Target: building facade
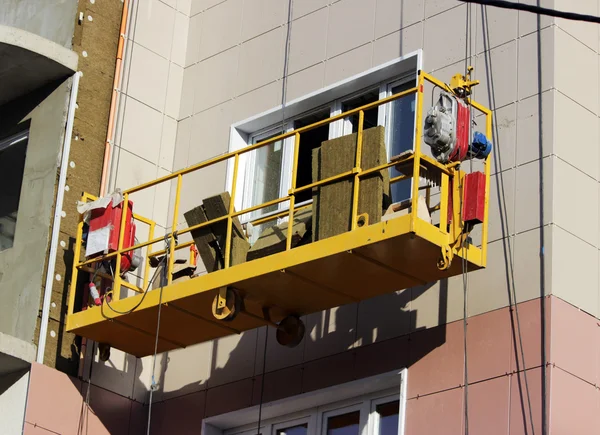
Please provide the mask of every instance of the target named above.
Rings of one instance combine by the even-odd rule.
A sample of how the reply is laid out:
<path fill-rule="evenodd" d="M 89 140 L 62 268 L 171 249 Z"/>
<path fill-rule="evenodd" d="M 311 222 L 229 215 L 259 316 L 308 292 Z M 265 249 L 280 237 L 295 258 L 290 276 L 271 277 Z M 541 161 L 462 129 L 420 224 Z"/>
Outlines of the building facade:
<path fill-rule="evenodd" d="M 478 84 L 472 97 L 494 111 L 488 268 L 454 277 L 305 316 L 306 335 L 300 345 L 291 349 L 277 345 L 273 331 L 265 327 L 141 359 L 113 349 L 108 361 L 101 361 L 95 345 L 86 346 L 76 375 L 35 363 L 30 370 L 25 431 L 76 433 L 175 433 L 247 434 L 260 433 L 387 434 L 399 427 L 407 434 L 467 433 L 506 434 L 555 433 L 595 433 L 600 427 L 599 235 L 600 161 L 598 146 L 600 103 L 599 26 L 449 0 L 127 0 L 125 47 L 104 192 L 130 188 L 279 133 L 400 92 L 422 70 L 446 81 L 472 64 Z M 289 145 L 284 142 L 243 162 L 241 195 L 236 196 L 236 208 L 264 201 L 283 190 L 287 182 L 280 174 L 288 161 Z M 183 214 L 208 196 L 231 189 L 231 169 L 225 163 L 191 175 L 181 194 L 180 227 L 186 226 Z M 166 184 L 130 196 L 136 212 L 157 222 L 156 234 L 165 234 L 171 226 L 175 186 Z M 386 128 L 389 156 L 403 150 L 392 134 L 415 110 L 409 103 L 365 118 Z M 575 4 L 548 0 L 542 6 L 599 16 L 600 1 L 588 0 Z M 353 132 L 354 124 L 349 118 L 322 132 L 321 141 Z M 99 8 L 97 14 L 84 13 L 84 21 L 103 15 L 102 0 L 80 2 L 79 7 Z M 93 40 L 82 38 L 76 53 L 93 59 Z M 87 159 L 96 163 L 93 180 L 100 179 L 102 152 Z M 94 92 L 78 98 L 80 109 L 94 100 Z M 118 24 L 121 7 L 105 14 Z M 15 323 L 10 333 L 17 336 L 28 329 Z M 60 231 L 73 231 L 74 222 L 64 222 Z M 55 412 L 47 412 L 49 402 L 58 402 Z M 33 342 L 33 329 L 20 339 Z M 112 39 L 113 59 L 119 34 Z"/>

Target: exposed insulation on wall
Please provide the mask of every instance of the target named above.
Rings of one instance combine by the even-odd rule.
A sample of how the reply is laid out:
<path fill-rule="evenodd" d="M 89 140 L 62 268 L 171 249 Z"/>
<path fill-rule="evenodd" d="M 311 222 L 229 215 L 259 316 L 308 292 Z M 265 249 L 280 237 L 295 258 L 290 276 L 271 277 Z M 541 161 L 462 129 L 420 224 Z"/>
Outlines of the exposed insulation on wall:
<path fill-rule="evenodd" d="M 44 363 L 72 375 L 76 375 L 79 363 L 79 347 L 75 335 L 65 332 L 68 290 L 76 231 L 79 216 L 76 210 L 76 205 L 82 191 L 99 194 L 105 142 L 106 138 L 123 2 L 119 0 L 104 0 L 100 2 L 79 2 L 75 23 L 75 30 L 73 38 L 73 51 L 79 54 L 79 69 L 83 74 L 80 81 L 70 155 L 70 165 L 67 175 L 67 183 L 68 189 L 65 193 L 63 209 L 65 213 L 61 223 L 60 240 L 66 245 L 59 247 L 55 274 L 61 277 L 60 281 L 55 279 L 51 298 L 49 333 L 47 339 Z M 84 17 L 93 17 L 79 22 L 78 18 L 81 11 Z M 36 330 L 36 338 L 39 334 L 39 315 Z"/>

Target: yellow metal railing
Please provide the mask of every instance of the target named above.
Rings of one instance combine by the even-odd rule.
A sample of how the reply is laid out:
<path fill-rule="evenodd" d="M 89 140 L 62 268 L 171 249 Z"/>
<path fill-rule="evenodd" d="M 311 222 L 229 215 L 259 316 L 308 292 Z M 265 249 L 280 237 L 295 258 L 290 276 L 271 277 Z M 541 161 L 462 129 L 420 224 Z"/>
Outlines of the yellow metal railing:
<path fill-rule="evenodd" d="M 417 93 L 413 155 L 403 162 L 412 160 L 413 170 L 411 175 L 401 175 L 391 179 L 390 184 L 413 177 L 410 218 L 410 231 L 415 232 L 418 204 L 421 163 L 425 163 L 440 173 L 440 204 L 435 208 L 440 210 L 439 229 L 450 241 L 457 237 L 461 229 L 459 206 L 459 183 L 452 183 L 453 193 L 453 221 L 447 232 L 448 194 L 451 178 L 461 177 L 461 172 L 456 169 L 457 164 L 444 165 L 421 152 L 424 84 L 428 82 L 448 92 L 453 92 L 447 85 L 426 73 L 419 72 L 416 86 L 407 90 L 317 122 L 270 138 L 244 148 L 221 155 L 165 176 L 123 191 L 123 206 L 117 251 L 80 261 L 83 232 L 83 220 L 78 224 L 68 308 L 68 313 L 73 315 L 78 271 L 93 272 L 92 264 L 116 257 L 114 276 L 98 274 L 113 280 L 112 299 L 119 300 L 122 286 L 137 292 L 144 292 L 147 287 L 151 257 L 169 254 L 167 268 L 168 284 L 171 284 L 176 251 L 192 245 L 193 241 L 176 245 L 177 236 L 221 222 L 227 221 L 224 261 L 224 268 L 230 268 L 233 219 L 242 215 L 274 205 L 289 201 L 289 210 L 253 220 L 255 224 L 264 223 L 276 218 L 288 216 L 289 222 L 293 222 L 294 213 L 307 206 L 296 207 L 295 200 L 297 195 L 310 189 L 344 179 L 354 179 L 353 189 L 351 231 L 356 229 L 360 180 L 366 176 L 394 166 L 398 162 L 389 162 L 366 170 L 361 168 L 364 115 L 365 111 Z M 359 115 L 355 164 L 353 169 L 297 188 L 297 170 L 299 155 L 300 135 L 305 132 L 343 119 L 355 114 Z M 241 155 L 293 136 L 294 140 L 291 185 L 288 195 L 241 210 L 235 211 L 234 206 L 236 197 L 238 172 Z M 233 178 L 228 214 L 181 230 L 177 230 L 183 176 L 225 161 L 233 158 Z M 148 240 L 123 249 L 124 231 L 129 195 L 175 179 L 177 180 L 171 231 L 163 237 L 154 238 L 155 222 L 133 213 L 134 219 L 149 225 Z M 121 258 L 124 253 L 147 247 L 143 284 L 141 288 L 131 284 L 120 277 Z M 484 220 L 481 239 L 481 259 L 484 266 L 487 254 L 490 162 L 489 156 L 485 162 L 486 190 Z M 471 106 L 486 115 L 486 135 L 490 139 L 492 131 L 492 118 L 490 110 L 473 101 L 467 100 Z M 165 240 L 169 241 L 168 247 L 151 253 L 151 246 Z M 288 225 L 287 232 L 286 251 L 291 249 L 293 225 Z M 97 199 L 92 195 L 84 194 L 82 198 L 84 202 Z"/>

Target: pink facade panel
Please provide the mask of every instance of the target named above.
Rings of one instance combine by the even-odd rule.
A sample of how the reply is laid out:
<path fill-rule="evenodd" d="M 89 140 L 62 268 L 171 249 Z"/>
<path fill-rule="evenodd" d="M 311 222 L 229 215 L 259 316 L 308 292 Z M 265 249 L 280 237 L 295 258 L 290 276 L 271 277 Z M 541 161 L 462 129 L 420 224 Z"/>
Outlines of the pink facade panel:
<path fill-rule="evenodd" d="M 188 435 L 200 433 L 205 404 L 206 391 L 202 391 L 183 396 L 163 402 L 157 403 L 152 406 L 152 414 L 151 427 L 153 435 L 171 434 Z"/>
<path fill-rule="evenodd" d="M 410 337 L 410 358 L 408 392 L 408 397 L 413 398 L 417 396 L 457 387 L 461 385 L 463 380 L 464 353 L 463 342 L 463 326 L 461 321 L 413 333 Z"/>
<path fill-rule="evenodd" d="M 463 428 L 463 391 L 460 387 L 452 390 L 446 391 L 408 400 L 406 408 L 406 430 L 405 435 L 444 434 L 457 434 L 464 433 Z M 410 384 L 410 374 L 409 376 L 409 386 Z"/>
<path fill-rule="evenodd" d="M 372 376 L 408 366 L 409 356 L 409 337 L 406 335 L 396 338 L 380 342 L 366 346 L 362 346 L 356 349 L 356 355 L 355 372 L 356 378 L 362 378 Z"/>
<path fill-rule="evenodd" d="M 300 394 L 302 390 L 303 367 L 299 366 L 292 367 L 268 373 L 265 376 L 264 387 L 265 391 L 262 397 L 263 402 L 269 402 Z M 256 405 L 260 403 L 261 399 L 262 384 L 262 375 L 255 376 L 253 391 L 252 405 Z"/>
<path fill-rule="evenodd" d="M 40 427 L 53 433 L 67 434 L 84 433 L 97 435 L 106 434 L 116 435 L 129 433 L 129 428 L 132 400 L 92 385 L 89 396 L 89 407 L 85 402 L 88 398 L 86 394 L 88 385 L 70 377 L 54 369 L 35 363 L 32 364 L 25 419 L 27 433 L 37 433 L 32 431 L 35 427 Z"/>
<path fill-rule="evenodd" d="M 526 371 L 526 376 L 523 372 L 511 375 L 510 396 L 510 427 L 509 435 L 528 435 L 534 433 L 542 433 L 542 397 L 543 391 L 542 386 L 544 373 L 541 368 L 531 369 Z M 549 377 L 550 370 L 545 370 L 546 378 Z M 548 378 L 545 384 L 549 385 Z M 549 391 L 546 387 L 546 395 Z"/>
<path fill-rule="evenodd" d="M 84 424 L 96 429 L 90 433 L 105 433 L 101 431 L 104 430 L 112 435 L 127 435 L 131 411 L 131 400 L 102 388 L 92 385 L 90 390 L 89 399 L 89 406 L 84 414 L 85 418 Z M 82 394 L 85 401 L 87 392 L 88 384 L 84 382 L 82 390 Z"/>
<path fill-rule="evenodd" d="M 509 404 L 510 376 L 503 376 L 501 377 L 478 383 L 469 386 L 468 393 L 469 413 L 469 433 L 475 434 L 496 435 L 507 435 L 509 428 Z"/>
<path fill-rule="evenodd" d="M 82 413 L 83 399 L 81 393 L 81 381 L 71 378 L 65 374 L 56 370 L 33 362 L 31 369 L 25 421 L 31 425 L 38 426 L 57 433 L 76 433 L 80 423 Z"/>
<path fill-rule="evenodd" d="M 552 310 L 551 338 L 552 356 L 552 362 L 562 369 L 579 377 L 592 384 L 598 384 L 597 371 L 600 353 L 600 330 L 597 320 L 592 316 L 558 298 L 552 298 L 551 304 Z"/>
<path fill-rule="evenodd" d="M 596 387 L 556 367 L 552 369 L 551 384 L 551 395 L 549 407 L 550 420 L 549 431 L 550 435 L 560 435 L 565 434 L 574 435 L 595 434 L 600 433 L 600 393 Z"/>
<path fill-rule="evenodd" d="M 508 307 L 485 314 L 473 317 L 468 320 L 467 334 L 468 376 L 470 383 L 496 377 L 510 372 L 510 361 L 512 336 L 511 332 L 510 315 Z"/>
<path fill-rule="evenodd" d="M 302 385 L 303 392 L 312 391 L 348 382 L 354 379 L 354 353 L 351 351 L 312 361 L 305 364 Z"/>
<path fill-rule="evenodd" d="M 247 379 L 235 382 L 208 389 L 206 399 L 205 416 L 208 417 L 232 411 L 251 406 L 252 398 L 252 393 L 255 381 L 252 379 Z"/>
<path fill-rule="evenodd" d="M 523 370 L 525 368 L 539 367 L 542 363 L 542 311 L 544 312 L 546 324 L 545 338 L 546 348 L 546 361 L 550 353 L 550 320 L 551 298 L 537 299 L 518 304 L 516 308 L 512 310 L 512 321 L 514 326 L 513 341 L 511 348 L 511 372 Z"/>

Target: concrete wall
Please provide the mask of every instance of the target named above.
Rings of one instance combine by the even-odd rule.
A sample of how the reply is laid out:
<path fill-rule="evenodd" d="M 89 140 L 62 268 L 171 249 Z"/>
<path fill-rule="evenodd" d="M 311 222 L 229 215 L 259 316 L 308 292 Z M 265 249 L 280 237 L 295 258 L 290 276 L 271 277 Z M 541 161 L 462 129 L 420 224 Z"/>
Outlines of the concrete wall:
<path fill-rule="evenodd" d="M 2 432 L 8 435 L 13 435 L 21 434 L 23 429 L 29 378 L 29 371 L 18 372 L 7 374 L 0 376 L 0 421 L 2 421 Z"/>
<path fill-rule="evenodd" d="M 43 284 L 46 252 L 49 241 L 51 220 L 55 198 L 55 188 L 57 172 L 64 135 L 71 79 L 59 85 L 55 84 L 0 108 L 0 134 L 7 135 L 29 122 L 30 133 L 13 248 L 0 252 L 0 296 L 3 301 L 0 318 L 0 331 L 28 342 L 33 341 Z"/>
<path fill-rule="evenodd" d="M 3 0 L 0 10 L 0 24 L 19 28 L 34 33 L 59 44 L 67 48 L 71 48 L 75 19 L 76 21 L 77 0 Z"/>
<path fill-rule="evenodd" d="M 130 51 L 126 105 L 121 107 L 120 164 L 113 163 L 114 185 L 125 188 L 227 151 L 230 125 L 281 103 L 284 48 L 287 25 L 292 25 L 286 98 L 293 99 L 417 49 L 424 50 L 424 69 L 445 80 L 471 63 L 481 84 L 475 90 L 475 99 L 494 109 L 494 144 L 488 269 L 469 274 L 468 303 L 470 345 L 480 348 L 470 351 L 470 380 L 478 382 L 469 405 L 493 412 L 517 434 L 532 423 L 517 419 L 523 405 L 523 370 L 528 369 L 533 383 L 536 432 L 541 426 L 541 402 L 550 381 L 562 388 L 586 389 L 598 373 L 577 380 L 565 367 L 555 378 L 539 367 L 551 357 L 539 349 L 548 344 L 549 306 L 565 304 L 572 313 L 582 308 L 580 320 L 599 317 L 598 248 L 599 157 L 597 149 L 598 121 L 598 27 L 537 17 L 528 13 L 466 5 L 454 0 L 386 0 L 294 1 L 292 23 L 287 23 L 287 2 L 263 0 L 193 1 L 181 9 L 181 2 L 152 0 L 138 4 Z M 266 368 L 270 399 L 285 396 L 409 365 L 409 432 L 425 434 L 429 416 L 444 411 L 437 421 L 460 429 L 462 406 L 462 338 L 463 290 L 460 278 L 411 289 L 304 317 L 308 335 L 299 347 L 289 350 L 276 345 L 272 332 L 268 337 Z M 175 409 L 193 410 L 188 428 L 196 427 L 202 417 L 256 404 L 266 332 L 264 328 L 157 356 L 156 378 L 160 388 L 153 398 L 162 402 L 165 425 Z M 92 382 L 140 402 L 147 400 L 152 361 L 114 353 L 111 363 L 94 363 Z M 197 178 L 194 191 L 182 195 L 182 209 L 225 185 L 225 169 Z M 158 218 L 165 197 L 157 191 L 136 203 L 136 207 Z M 598 14 L 598 0 L 574 5 L 555 1 L 541 2 L 547 6 Z M 526 361 L 519 360 L 521 343 L 515 330 L 516 315 L 505 307 L 518 301 Z M 511 397 L 499 408 L 482 400 L 487 397 Z M 157 30 L 155 39 L 140 30 L 151 22 Z M 181 42 L 175 22 L 178 17 L 188 36 Z M 175 122 L 176 134 L 165 137 L 165 125 Z M 173 157 L 171 167 L 161 159 L 165 155 Z M 177 57 L 173 49 L 184 49 L 185 56 Z M 555 355 L 568 355 L 566 347 Z"/>

